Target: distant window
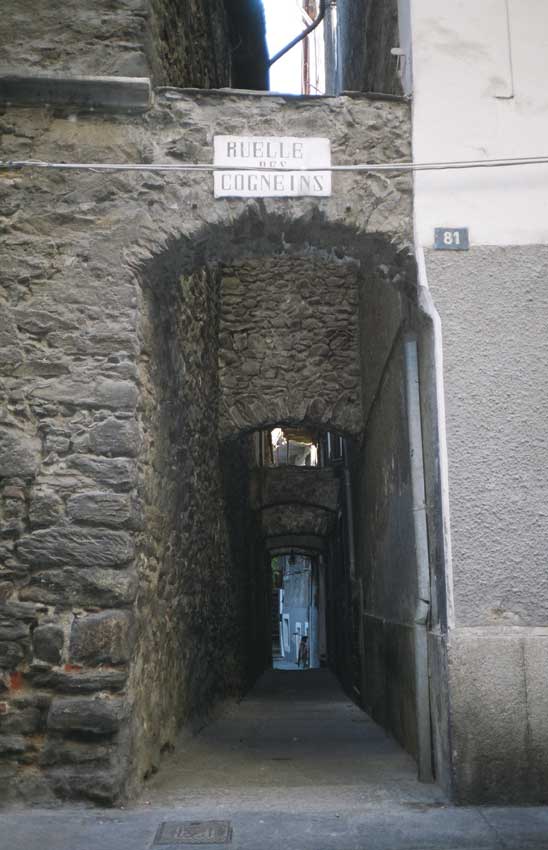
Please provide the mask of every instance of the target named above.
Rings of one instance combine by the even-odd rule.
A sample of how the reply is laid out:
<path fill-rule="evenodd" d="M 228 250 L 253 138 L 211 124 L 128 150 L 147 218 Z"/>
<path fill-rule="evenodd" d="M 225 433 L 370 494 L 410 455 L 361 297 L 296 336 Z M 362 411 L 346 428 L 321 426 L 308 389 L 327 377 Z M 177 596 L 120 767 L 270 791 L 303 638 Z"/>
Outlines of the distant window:
<path fill-rule="evenodd" d="M 326 459 L 328 463 L 338 462 L 344 460 L 344 438 L 337 434 L 330 432 L 326 432 Z"/>
<path fill-rule="evenodd" d="M 272 448 L 273 465 L 287 465 L 315 467 L 319 465 L 318 439 L 316 435 L 309 431 L 301 429 L 278 428 L 271 429 L 270 435 Z"/>

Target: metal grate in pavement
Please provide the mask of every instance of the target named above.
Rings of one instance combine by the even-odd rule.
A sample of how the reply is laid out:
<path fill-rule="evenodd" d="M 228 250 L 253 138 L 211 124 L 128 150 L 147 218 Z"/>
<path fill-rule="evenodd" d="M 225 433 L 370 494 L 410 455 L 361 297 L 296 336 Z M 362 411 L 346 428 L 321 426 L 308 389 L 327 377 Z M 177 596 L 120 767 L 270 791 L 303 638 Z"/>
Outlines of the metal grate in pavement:
<path fill-rule="evenodd" d="M 232 842 L 232 827 L 230 821 L 199 821 L 171 822 L 167 821 L 161 824 L 154 839 L 153 846 L 172 845 L 185 845 L 226 844 Z"/>

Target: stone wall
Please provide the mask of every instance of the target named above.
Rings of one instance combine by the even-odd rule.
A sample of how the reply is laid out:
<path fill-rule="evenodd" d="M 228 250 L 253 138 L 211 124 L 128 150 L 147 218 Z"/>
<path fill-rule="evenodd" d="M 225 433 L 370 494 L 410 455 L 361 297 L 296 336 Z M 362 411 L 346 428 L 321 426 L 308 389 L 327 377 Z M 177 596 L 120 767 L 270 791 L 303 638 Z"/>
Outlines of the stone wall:
<path fill-rule="evenodd" d="M 353 433 L 361 428 L 357 263 L 346 261 L 323 261 L 314 257 L 292 258 L 279 256 L 224 267 L 221 282 L 220 360 L 221 413 L 220 424 L 221 436 L 241 429 L 288 422 L 305 422 L 311 425 L 318 424 Z"/>
<path fill-rule="evenodd" d="M 220 444 L 221 464 L 232 563 L 239 566 L 237 580 L 232 589 L 237 613 L 238 661 L 243 690 L 247 690 L 271 662 L 272 642 L 270 629 L 271 615 L 271 569 L 270 560 L 266 554 L 260 524 L 260 518 L 252 508 L 250 480 L 255 448 L 249 434 L 237 440 L 226 440 Z"/>
<path fill-rule="evenodd" d="M 311 535 L 326 538 L 331 531 L 335 522 L 335 516 L 333 512 L 322 508 L 304 505 L 279 505 L 264 508 L 261 513 L 262 530 L 264 537 L 268 538 L 291 535 Z"/>
<path fill-rule="evenodd" d="M 277 467 L 264 467 L 254 470 L 252 506 L 254 508 L 280 504 L 312 504 L 335 512 L 338 506 L 339 498 L 340 482 L 331 467 L 301 467 L 284 465 Z"/>
<path fill-rule="evenodd" d="M 0 768 L 3 800 L 20 792 L 47 799 L 52 790 L 106 800 L 118 795 L 127 771 L 128 746 L 124 731 L 129 707 L 124 695 L 132 634 L 131 608 L 138 587 L 132 567 L 135 531 L 141 522 L 136 497 L 140 432 L 135 416 L 138 400 L 136 358 L 136 302 L 133 288 L 123 280 L 97 274 L 98 257 L 89 254 L 89 235 L 73 240 L 76 219 L 50 209 L 44 221 L 35 209 L 35 227 L 16 222 L 23 207 L 30 210 L 42 192 L 30 183 L 29 190 L 20 194 L 21 179 L 12 175 L 2 179 L 2 191 L 10 197 L 6 212 L 14 225 L 2 265 L 2 374 L 0 412 L 0 475 L 3 525 L 0 578 L 3 629 L 1 655 L 3 699 L 0 710 L 0 748 L 12 758 Z M 29 139 L 38 128 L 19 114 Z"/>
<path fill-rule="evenodd" d="M 230 85 L 231 62 L 228 24 L 223 0 L 186 0 L 182 2 L 175 0 L 150 0 L 151 11 L 150 20 L 149 53 L 153 76 L 157 84 L 203 88 L 216 88 Z"/>
<path fill-rule="evenodd" d="M 266 25 L 262 0 L 225 0 L 225 7 L 227 12 L 231 49 L 231 84 L 233 88 L 246 89 L 269 90 L 269 81 L 268 48 L 266 42 Z"/>
<path fill-rule="evenodd" d="M 329 32 L 332 21 L 328 15 L 328 45 L 337 40 L 336 58 L 328 47 L 327 65 L 328 73 L 327 90 L 340 91 L 361 91 L 400 95 L 402 90 L 398 71 L 397 58 L 391 54 L 391 48 L 399 46 L 400 39 L 398 25 L 398 0 L 337 0 L 336 35 Z"/>
<path fill-rule="evenodd" d="M 3 534 L 0 545 L 0 688 L 1 796 L 45 801 L 55 793 L 111 802 L 130 790 L 158 763 L 159 749 L 173 737 L 177 723 L 235 688 L 256 669 L 259 660 L 246 661 L 241 641 L 250 641 L 231 615 L 265 592 L 249 579 L 248 564 L 258 562 L 251 551 L 244 564 L 222 512 L 232 491 L 226 481 L 225 451 L 217 444 L 215 335 L 219 276 L 224 267 L 247 267 L 258 288 L 257 257 L 266 257 L 270 288 L 278 259 L 282 268 L 317 269 L 322 292 L 348 290 L 352 264 L 342 258 L 355 256 L 366 272 L 401 280 L 409 266 L 410 181 L 336 175 L 334 197 L 322 199 L 213 200 L 211 181 L 202 174 L 13 171 L 0 174 L 5 240 L 1 270 L 0 476 Z M 409 146 L 409 115 L 405 104 L 354 99 L 294 101 L 276 97 L 179 92 L 157 93 L 154 106 L 142 115 L 90 113 L 63 105 L 61 83 L 56 109 L 6 107 L 1 119 L 2 141 L 8 156 L 50 160 L 112 162 L 211 160 L 214 132 L 261 132 L 274 135 L 329 135 L 336 161 L 397 158 Z M 294 274 L 283 283 L 293 304 L 299 303 Z M 267 416 L 278 415 L 285 401 L 272 396 Z M 238 575 L 246 592 L 230 592 Z M 294 337 L 288 326 L 281 333 L 288 346 Z M 165 613 L 183 617 L 189 621 L 166 622 Z M 331 403 L 340 389 L 325 387 Z M 314 282 L 307 277 L 307 291 L 314 297 Z"/>
<path fill-rule="evenodd" d="M 230 87 L 268 89 L 268 63 L 263 10 L 258 3 L 248 2 L 245 9 L 227 0 L 121 0 L 115 4 L 107 0 L 98 0 L 91 5 L 77 0 L 51 0 L 37 5 L 33 0 L 7 0 L 3 5 L 3 55 L 0 61 L 0 73 L 27 74 L 35 73 L 132 77 L 151 76 L 156 84 L 204 88 Z"/>
<path fill-rule="evenodd" d="M 170 280 L 144 281 L 146 306 L 142 314 L 141 383 L 141 424 L 144 440 L 141 455 L 141 493 L 145 533 L 139 540 L 137 559 L 140 590 L 135 611 L 138 640 L 133 653 L 132 692 L 137 695 L 134 718 L 136 774 L 141 778 L 157 766 L 161 751 L 174 742 L 178 728 L 192 717 L 204 716 L 220 697 L 241 693 L 244 654 L 236 629 L 244 623 L 245 611 L 237 610 L 237 589 L 243 580 L 231 560 L 216 426 L 218 397 L 217 374 L 217 328 L 218 290 L 215 275 L 205 269 Z M 146 740 L 137 731 L 144 728 L 151 730 Z"/>
<path fill-rule="evenodd" d="M 0 66 L 2 73 L 30 74 L 39 72 L 87 75 L 148 76 L 149 62 L 146 52 L 147 33 L 149 26 L 149 0 L 121 0 L 115 4 L 107 0 L 98 0 L 92 4 L 83 3 L 79 0 L 53 0 L 38 4 L 32 0 L 8 0 L 3 5 L 3 54 Z"/>

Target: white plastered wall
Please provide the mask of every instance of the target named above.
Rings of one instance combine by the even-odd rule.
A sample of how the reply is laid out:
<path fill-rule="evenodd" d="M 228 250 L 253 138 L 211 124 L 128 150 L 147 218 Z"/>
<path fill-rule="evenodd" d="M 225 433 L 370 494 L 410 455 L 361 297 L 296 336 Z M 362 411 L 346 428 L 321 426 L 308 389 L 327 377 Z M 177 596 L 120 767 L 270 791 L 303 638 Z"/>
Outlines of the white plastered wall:
<path fill-rule="evenodd" d="M 546 58 L 548 54 L 548 3 L 544 0 L 453 0 L 449 3 L 438 0 L 411 0 L 411 18 L 413 49 L 414 158 L 416 162 L 508 158 L 548 154 L 548 90 L 546 84 Z M 415 182 L 416 231 L 420 243 L 424 248 L 432 247 L 434 226 L 469 227 L 471 245 L 541 244 L 548 242 L 548 165 L 495 169 L 418 173 Z"/>
<path fill-rule="evenodd" d="M 450 778 L 442 780 L 460 802 L 534 802 L 545 798 L 548 787 L 548 732 L 545 673 L 548 657 L 548 584 L 546 580 L 548 440 L 546 406 L 548 295 L 548 165 L 422 173 L 415 174 L 415 244 L 424 299 L 434 318 L 443 506 L 449 603 L 448 675 L 433 650 L 433 671 L 440 667 L 439 682 L 449 675 Z M 410 0 L 413 59 L 413 141 L 415 162 L 495 159 L 548 155 L 548 89 L 546 85 L 548 46 L 548 2 L 544 0 Z M 472 249 L 466 253 L 433 251 L 434 227 L 468 227 Z M 445 731 L 443 717 L 436 728 L 440 741 Z M 440 777 L 448 758 L 442 752 Z"/>

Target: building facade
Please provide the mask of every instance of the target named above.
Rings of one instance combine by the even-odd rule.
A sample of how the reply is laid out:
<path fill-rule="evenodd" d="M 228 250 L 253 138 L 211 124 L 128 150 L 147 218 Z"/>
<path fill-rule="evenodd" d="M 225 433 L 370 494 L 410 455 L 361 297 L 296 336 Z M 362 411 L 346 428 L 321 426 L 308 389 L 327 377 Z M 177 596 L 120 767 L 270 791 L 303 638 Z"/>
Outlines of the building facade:
<path fill-rule="evenodd" d="M 545 802 L 548 794 L 546 419 L 548 241 L 543 215 L 548 164 L 409 172 L 337 172 L 329 198 L 215 198 L 210 172 L 154 171 L 153 164 L 212 163 L 214 136 L 329 137 L 334 164 L 511 160 L 540 156 L 546 119 L 541 70 L 547 14 L 540 0 L 491 0 L 480 7 L 467 0 L 442 10 L 430 0 L 330 3 L 326 25 L 327 98 L 294 98 L 226 88 L 265 89 L 266 62 L 260 9 L 251 3 L 243 25 L 233 4 L 133 2 L 91 11 L 74 0 L 70 16 L 51 5 L 37 16 L 33 3 L 9 3 L 4 15 L 8 42 L 0 81 L 2 226 L 0 483 L 2 494 L 0 601 L 0 789 L 5 800 L 45 801 L 58 796 L 110 803 L 135 793 L 180 729 L 228 695 L 241 694 L 271 660 L 271 557 L 291 550 L 324 563 L 325 655 L 348 691 L 416 758 L 421 779 L 434 778 L 459 802 Z M 306 478 L 256 464 L 256 434 L 279 426 L 341 436 L 338 482 L 326 493 L 325 470 L 306 470 Z M 434 249 L 434 228 L 469 230 L 468 250 Z M 57 170 L 53 163 L 140 164 L 150 171 Z"/>
<path fill-rule="evenodd" d="M 452 783 L 458 799 L 527 799 L 535 803 L 546 798 L 547 729 L 543 719 L 548 691 L 546 668 L 545 570 L 548 532 L 545 514 L 547 435 L 544 413 L 547 357 L 545 326 L 547 313 L 545 200 L 546 164 L 520 165 L 519 160 L 542 156 L 547 119 L 544 106 L 543 73 L 547 11 L 542 3 L 500 0 L 479 4 L 463 2 L 443 7 L 428 0 L 353 3 L 340 0 L 330 11 L 330 90 L 356 88 L 406 94 L 413 105 L 413 159 L 417 163 L 505 160 L 518 161 L 507 167 L 416 172 L 414 179 L 414 245 L 420 282 L 435 314 L 438 381 L 445 388 L 439 393 L 444 525 L 447 542 L 448 607 L 447 656 Z M 468 227 L 471 248 L 463 252 L 434 249 L 434 230 L 440 228 Z"/>

